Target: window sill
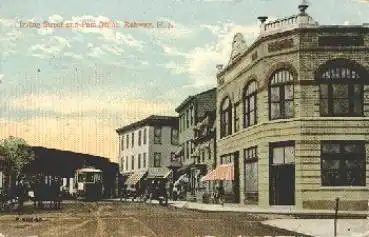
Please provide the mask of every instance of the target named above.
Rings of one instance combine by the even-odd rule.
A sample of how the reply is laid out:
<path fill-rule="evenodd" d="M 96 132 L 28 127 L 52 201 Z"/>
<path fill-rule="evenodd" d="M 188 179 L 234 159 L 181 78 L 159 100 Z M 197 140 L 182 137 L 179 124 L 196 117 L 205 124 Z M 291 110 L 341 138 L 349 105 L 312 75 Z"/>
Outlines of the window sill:
<path fill-rule="evenodd" d="M 369 121 L 369 117 L 296 117 L 292 118 L 286 119 L 280 119 L 270 120 L 263 122 L 241 129 L 238 131 L 226 136 L 219 138 L 219 141 L 225 140 L 232 137 L 236 136 L 241 133 L 246 132 L 249 130 L 252 130 L 262 126 L 266 126 L 266 125 L 283 123 L 292 122 L 313 121 L 352 121 L 350 120 L 359 121 Z"/>
<path fill-rule="evenodd" d="M 325 190 L 329 191 L 334 190 L 348 190 L 365 191 L 369 191 L 369 188 L 366 186 L 322 186 L 318 189 L 323 190 Z"/>

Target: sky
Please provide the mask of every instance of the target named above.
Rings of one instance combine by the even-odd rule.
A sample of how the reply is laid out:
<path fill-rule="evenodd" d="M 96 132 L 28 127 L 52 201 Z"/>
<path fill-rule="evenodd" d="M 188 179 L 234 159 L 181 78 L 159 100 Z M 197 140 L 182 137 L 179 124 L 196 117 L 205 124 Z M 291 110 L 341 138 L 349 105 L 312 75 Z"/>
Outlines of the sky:
<path fill-rule="evenodd" d="M 243 34 L 248 45 L 252 44 L 259 32 L 258 16 L 265 15 L 272 19 L 298 14 L 297 6 L 300 0 L 125 0 L 65 0 L 61 1 L 39 0 L 0 0 L 0 138 L 11 136 L 22 137 L 31 145 L 67 150 L 102 156 L 117 160 L 118 148 L 118 138 L 115 129 L 152 115 L 177 115 L 174 110 L 186 97 L 216 86 L 216 64 L 228 64 L 233 36 L 238 32 Z M 346 25 L 369 22 L 369 0 L 309 0 L 310 6 L 306 12 L 323 25 L 335 24 Z M 125 22 L 135 23 L 152 23 L 155 28 L 124 28 Z M 63 27 L 56 28 L 45 23 L 63 23 Z M 102 23 L 114 22 L 120 28 L 114 28 L 112 24 L 98 27 Z M 96 27 L 88 28 L 83 22 L 96 23 Z M 156 27 L 158 22 L 163 23 L 161 28 Z M 73 28 L 67 27 L 67 23 L 72 23 Z M 44 27 L 37 28 L 37 23 Z"/>

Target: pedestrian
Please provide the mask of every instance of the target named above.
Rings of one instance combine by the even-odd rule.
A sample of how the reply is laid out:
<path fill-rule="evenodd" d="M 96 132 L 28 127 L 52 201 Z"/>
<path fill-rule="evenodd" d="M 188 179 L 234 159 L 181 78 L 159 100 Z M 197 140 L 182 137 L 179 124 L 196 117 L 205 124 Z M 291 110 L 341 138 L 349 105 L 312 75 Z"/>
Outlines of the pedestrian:
<path fill-rule="evenodd" d="M 120 201 L 122 201 L 123 197 L 125 202 L 126 201 L 127 189 L 127 184 L 124 184 L 121 189 L 120 197 Z"/>
<path fill-rule="evenodd" d="M 215 192 L 214 199 L 215 204 L 218 204 L 220 200 L 220 186 L 218 183 L 215 188 Z"/>
<path fill-rule="evenodd" d="M 57 201 L 58 189 L 59 189 L 57 185 L 57 181 L 55 177 L 53 177 L 51 181 L 50 189 L 51 193 L 50 193 L 51 198 L 50 203 L 51 201 L 51 207 L 49 208 L 53 209 L 57 209 Z"/>
<path fill-rule="evenodd" d="M 155 190 L 155 181 L 153 180 L 149 186 L 149 202 L 151 203 Z"/>
<path fill-rule="evenodd" d="M 177 201 L 178 199 L 178 194 L 179 196 L 178 191 L 178 186 L 176 186 L 173 188 L 172 195 L 172 199 L 173 201 Z"/>
<path fill-rule="evenodd" d="M 60 179 L 57 179 L 55 182 L 55 192 L 56 192 L 55 196 L 56 200 L 55 205 L 55 209 L 60 209 L 62 197 L 62 187 Z"/>
<path fill-rule="evenodd" d="M 172 201 L 173 199 L 173 193 L 174 185 L 173 181 L 170 181 L 169 188 L 169 196 Z"/>
<path fill-rule="evenodd" d="M 133 185 L 132 183 L 131 187 L 132 191 L 132 202 L 134 202 L 137 196 L 137 185 Z"/>
<path fill-rule="evenodd" d="M 224 206 L 224 200 L 225 202 L 224 198 L 225 194 L 224 188 L 221 184 L 219 187 L 219 200 L 221 205 Z"/>
<path fill-rule="evenodd" d="M 22 178 L 18 183 L 17 187 L 17 191 L 16 193 L 18 200 L 18 208 L 17 206 L 18 215 L 19 215 L 23 214 L 24 200 L 25 196 L 24 192 L 25 194 L 25 189 L 24 184 Z"/>

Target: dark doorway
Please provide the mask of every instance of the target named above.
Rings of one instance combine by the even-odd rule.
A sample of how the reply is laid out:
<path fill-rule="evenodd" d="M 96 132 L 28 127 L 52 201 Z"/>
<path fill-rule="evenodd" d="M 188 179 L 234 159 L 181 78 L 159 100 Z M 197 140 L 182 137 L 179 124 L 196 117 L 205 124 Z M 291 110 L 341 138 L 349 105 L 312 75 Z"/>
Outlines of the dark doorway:
<path fill-rule="evenodd" d="M 269 172 L 270 176 L 269 180 L 270 182 L 269 186 L 270 200 L 270 205 L 295 205 L 295 163 L 294 146 L 294 142 L 282 142 L 284 143 L 271 144 L 270 149 L 270 159 Z"/>
<path fill-rule="evenodd" d="M 270 205 L 295 205 L 295 165 L 281 165 L 277 166 L 271 166 L 271 177 L 272 181 L 270 186 L 271 190 L 271 201 Z"/>

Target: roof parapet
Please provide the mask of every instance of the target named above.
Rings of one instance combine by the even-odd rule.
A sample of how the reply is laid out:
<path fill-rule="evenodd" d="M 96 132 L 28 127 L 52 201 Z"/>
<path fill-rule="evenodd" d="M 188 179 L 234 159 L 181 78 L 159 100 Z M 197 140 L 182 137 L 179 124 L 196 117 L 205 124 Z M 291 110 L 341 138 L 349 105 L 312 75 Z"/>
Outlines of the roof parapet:
<path fill-rule="evenodd" d="M 266 22 L 266 20 L 268 18 L 262 17 L 257 18 L 259 19 L 261 23 L 260 30 L 261 28 L 259 37 L 262 37 L 266 35 L 277 33 L 292 29 L 304 27 L 304 28 L 309 27 L 316 27 L 320 24 L 316 21 L 310 16 L 306 13 L 306 9 L 308 8 L 308 4 L 304 1 L 298 6 L 300 13 L 298 14 L 268 22 Z"/>

